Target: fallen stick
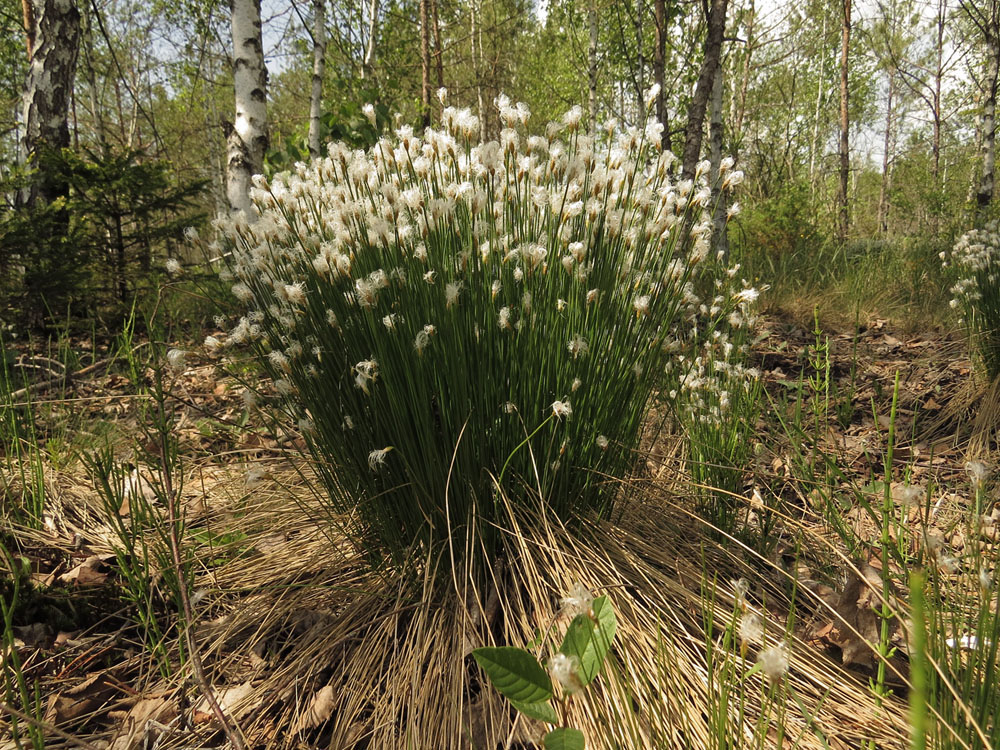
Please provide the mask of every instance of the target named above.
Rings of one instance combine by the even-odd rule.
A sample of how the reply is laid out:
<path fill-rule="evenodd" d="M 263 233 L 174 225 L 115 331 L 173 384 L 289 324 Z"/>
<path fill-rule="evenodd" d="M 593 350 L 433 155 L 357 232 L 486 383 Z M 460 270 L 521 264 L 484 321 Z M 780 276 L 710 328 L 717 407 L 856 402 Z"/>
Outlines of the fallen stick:
<path fill-rule="evenodd" d="M 7 406 L 18 406 L 27 405 L 27 403 L 14 403 L 16 399 L 21 399 L 32 393 L 43 392 L 61 383 L 69 383 L 73 377 L 89 375 L 111 364 L 118 357 L 116 355 L 98 361 L 79 370 L 73 371 L 68 371 L 49 379 L 32 385 L 26 386 L 9 394 Z M 133 348 L 133 354 L 147 344 L 143 343 Z"/>

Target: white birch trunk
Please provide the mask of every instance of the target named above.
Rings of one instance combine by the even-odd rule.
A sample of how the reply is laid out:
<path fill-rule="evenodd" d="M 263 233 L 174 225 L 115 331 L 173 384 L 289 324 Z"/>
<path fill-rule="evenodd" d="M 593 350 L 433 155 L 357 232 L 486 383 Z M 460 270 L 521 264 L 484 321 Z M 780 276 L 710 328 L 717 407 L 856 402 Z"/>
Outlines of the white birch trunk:
<path fill-rule="evenodd" d="M 233 44 L 233 70 L 235 97 L 235 121 L 227 136 L 227 197 L 232 211 L 241 211 L 250 219 L 253 215 L 249 192 L 252 175 L 262 172 L 263 158 L 268 144 L 266 102 L 267 73 L 263 57 L 260 0 L 230 0 Z"/>
<path fill-rule="evenodd" d="M 378 0 L 371 0 L 369 7 L 368 39 L 361 72 L 361 79 L 369 78 L 373 75 L 375 57 L 377 45 L 377 20 L 379 9 L 379 4 Z"/>
<path fill-rule="evenodd" d="M 314 0 L 313 57 L 313 65 L 308 142 L 311 158 L 316 159 L 321 156 L 320 132 L 321 126 L 322 102 L 322 88 L 325 69 L 326 33 L 325 0 Z"/>
<path fill-rule="evenodd" d="M 80 14 L 74 0 L 32 0 L 24 6 L 26 22 L 30 20 L 30 26 L 27 30 L 30 60 L 23 96 L 23 132 L 20 144 L 21 161 L 28 162 L 41 147 L 64 148 L 70 145 L 68 116 L 79 46 L 80 32 Z M 63 187 L 42 175 L 40 182 L 21 197 L 22 202 L 30 204 L 37 198 L 49 202 L 64 192 Z"/>
<path fill-rule="evenodd" d="M 981 149 L 982 157 L 982 170 L 976 197 L 977 226 L 981 226 L 985 221 L 993 199 L 995 172 L 996 133 L 997 128 L 996 117 L 997 98 L 1000 87 L 1000 39 L 992 38 L 988 40 L 988 52 L 986 86 L 986 96 L 982 110 L 982 129 L 983 137 Z"/>

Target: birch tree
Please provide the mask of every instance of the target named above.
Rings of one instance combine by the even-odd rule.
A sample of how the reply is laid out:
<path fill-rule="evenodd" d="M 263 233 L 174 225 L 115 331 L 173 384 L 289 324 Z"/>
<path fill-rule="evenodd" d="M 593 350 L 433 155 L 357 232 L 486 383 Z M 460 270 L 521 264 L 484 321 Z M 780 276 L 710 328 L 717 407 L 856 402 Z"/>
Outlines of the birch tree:
<path fill-rule="evenodd" d="M 692 177 L 701 152 L 705 116 L 714 82 L 714 77 L 719 67 L 728 6 L 728 0 L 711 0 L 707 21 L 707 32 L 704 48 L 704 56 L 694 95 L 689 106 L 682 160 L 682 173 L 687 179 Z"/>
<path fill-rule="evenodd" d="M 320 133 L 321 129 L 322 100 L 323 80 L 325 69 L 326 39 L 326 25 L 325 0 L 313 0 L 313 69 L 311 82 L 310 115 L 308 137 L 308 146 L 311 157 L 315 159 L 321 156 Z"/>
<path fill-rule="evenodd" d="M 852 0 L 842 0 L 843 6 L 840 71 L 840 136 L 839 151 L 840 159 L 838 205 L 838 236 L 841 241 L 845 241 L 848 234 L 850 221 L 849 216 L 848 191 L 850 170 L 849 135 L 850 120 L 849 115 L 849 49 L 850 41 Z"/>
<path fill-rule="evenodd" d="M 64 148 L 70 146 L 69 111 L 78 53 L 80 33 L 80 14 L 74 0 L 24 0 L 25 29 L 29 64 L 23 96 L 23 134 L 21 140 L 21 157 L 26 162 L 33 161 L 40 150 Z M 46 174 L 41 174 L 39 179 L 20 196 L 22 204 L 30 206 L 39 200 L 49 203 L 66 193 L 67 187 L 63 181 Z"/>
<path fill-rule="evenodd" d="M 977 224 L 982 224 L 993 199 L 995 178 L 996 118 L 997 94 L 1000 87 L 1000 0 L 989 0 L 985 2 L 973 2 L 969 0 L 962 0 L 960 6 L 977 31 L 985 50 L 984 73 L 980 86 L 982 90 L 982 102 L 980 116 L 982 137 L 980 177 L 975 199 Z"/>
<path fill-rule="evenodd" d="M 266 102 L 267 74 L 263 56 L 262 31 L 260 0 L 230 0 L 233 47 L 233 74 L 235 97 L 235 122 L 227 127 L 227 197 L 231 210 L 244 212 L 249 218 L 252 214 L 249 192 L 251 176 L 262 171 L 264 154 L 268 145 Z"/>

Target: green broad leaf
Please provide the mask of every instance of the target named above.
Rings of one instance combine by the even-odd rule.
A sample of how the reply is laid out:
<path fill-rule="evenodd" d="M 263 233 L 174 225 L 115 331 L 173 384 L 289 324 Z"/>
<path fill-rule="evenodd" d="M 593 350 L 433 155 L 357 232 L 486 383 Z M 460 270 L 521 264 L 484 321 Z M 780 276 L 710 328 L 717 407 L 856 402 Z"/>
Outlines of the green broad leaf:
<path fill-rule="evenodd" d="M 543 721 L 551 724 L 555 724 L 559 723 L 559 718 L 551 704 L 547 702 L 528 703 L 512 700 L 510 702 L 516 710 L 525 716 Z"/>
<path fill-rule="evenodd" d="M 582 685 L 587 686 L 600 673 L 616 632 L 617 622 L 612 605 L 605 595 L 594 600 L 592 607 L 593 619 L 585 614 L 576 616 L 568 628 L 560 650 L 564 654 L 579 659 L 579 677 Z"/>
<path fill-rule="evenodd" d="M 558 728 L 548 733 L 544 738 L 543 743 L 546 750 L 585 750 L 585 739 L 583 734 L 580 730 L 572 728 Z"/>
<path fill-rule="evenodd" d="M 483 647 L 473 650 L 473 656 L 486 673 L 497 690 L 511 701 L 526 704 L 537 704 L 549 700 L 553 695 L 551 681 L 547 672 L 530 653 L 516 647 Z"/>

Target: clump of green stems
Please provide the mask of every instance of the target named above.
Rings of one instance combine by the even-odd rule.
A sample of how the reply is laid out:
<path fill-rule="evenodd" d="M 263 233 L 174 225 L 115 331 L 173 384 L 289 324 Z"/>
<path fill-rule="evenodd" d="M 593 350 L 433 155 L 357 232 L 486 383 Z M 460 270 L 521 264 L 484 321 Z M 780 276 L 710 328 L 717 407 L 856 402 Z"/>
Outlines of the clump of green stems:
<path fill-rule="evenodd" d="M 729 534 L 735 532 L 740 515 L 750 508 L 742 496 L 747 467 L 752 459 L 761 405 L 762 385 L 756 370 L 745 370 L 734 361 L 737 357 L 706 356 L 704 368 L 710 387 L 699 389 L 700 403 L 679 410 L 689 446 L 689 470 L 699 498 L 698 512 L 713 528 Z"/>
<path fill-rule="evenodd" d="M 189 590 L 193 582 L 193 568 L 189 555 L 184 555 L 179 568 L 173 559 L 171 537 L 184 538 L 185 520 L 181 512 L 171 519 L 169 510 L 176 505 L 176 496 L 182 490 L 183 473 L 180 469 L 176 437 L 167 402 L 170 397 L 158 347 L 149 347 L 141 358 L 132 345 L 133 327 L 127 322 L 120 337 L 120 349 L 124 354 L 122 363 L 134 389 L 142 445 L 133 456 L 134 466 L 118 461 L 114 446 L 108 444 L 85 455 L 84 459 L 102 501 L 104 519 L 113 534 L 113 547 L 125 595 L 134 607 L 132 614 L 148 649 L 164 677 L 169 677 L 177 663 L 171 661 L 171 641 L 176 640 L 181 664 L 185 659 L 183 639 L 174 639 L 174 621 L 163 613 L 181 610 L 182 588 Z M 151 570 L 160 571 L 159 581 L 150 576 Z"/>
<path fill-rule="evenodd" d="M 821 708 L 825 695 L 813 711 L 809 710 L 787 676 L 788 663 L 787 646 L 779 639 L 787 639 L 793 630 L 795 592 L 793 587 L 789 620 L 780 636 L 768 632 L 766 621 L 747 601 L 746 580 L 734 581 L 738 589 L 729 623 L 720 629 L 717 619 L 716 597 L 717 581 L 705 582 L 703 614 L 708 682 L 708 704 L 706 716 L 712 750 L 735 750 L 739 748 L 798 747 L 804 733 L 810 731 L 822 740 L 824 735 L 814 721 Z M 786 737 L 789 697 L 793 700 L 805 721 L 799 737 Z M 760 710 L 754 717 L 748 706 L 749 691 L 754 689 L 754 676 L 762 672 Z M 758 657 L 753 665 L 748 664 L 747 655 L 756 649 Z M 777 665 L 771 662 L 777 654 L 784 655 Z M 749 738 L 745 729 L 751 720 L 752 724 Z M 767 613 L 767 608 L 762 606 L 760 613 Z"/>
<path fill-rule="evenodd" d="M 996 676 L 1000 664 L 1000 620 L 995 581 L 997 558 L 995 549 L 987 556 L 978 541 L 973 541 L 963 559 L 955 560 L 943 556 L 941 550 L 931 548 L 921 560 L 923 572 L 913 576 L 910 583 L 912 628 L 910 646 L 914 691 L 922 696 L 920 705 L 911 699 L 914 750 L 925 747 L 986 749 L 1000 746 L 1000 682 Z M 969 540 L 978 540 L 982 532 L 982 517 L 977 514 L 969 516 L 964 532 Z M 982 492 L 981 484 L 974 482 L 973 492 Z"/>
<path fill-rule="evenodd" d="M 18 709 L 32 721 L 21 722 L 15 714 L 10 714 L 11 738 L 17 750 L 24 749 L 23 738 L 27 738 L 32 748 L 40 750 L 45 747 L 44 736 L 40 728 L 43 710 L 42 700 L 37 680 L 33 686 L 29 685 L 14 637 L 14 613 L 18 606 L 22 582 L 29 579 L 30 565 L 27 560 L 14 556 L 0 543 L 0 573 L 5 569 L 9 574 L 9 580 L 5 588 L 9 595 L 0 596 L 0 664 L 2 664 L 4 704 Z"/>
<path fill-rule="evenodd" d="M 19 385 L 8 365 L 7 350 L 0 336 L 0 444 L 6 469 L 0 472 L 0 491 L 9 496 L 20 495 L 21 501 L 4 507 L 0 520 L 14 520 L 34 528 L 41 528 L 44 518 L 46 488 L 45 484 L 44 461 L 35 419 L 35 408 L 30 387 L 24 382 Z M 24 394 L 15 400 L 12 396 L 18 392 Z M 17 488 L 11 487 L 11 481 L 16 478 Z"/>
<path fill-rule="evenodd" d="M 969 231 L 960 237 L 950 254 L 941 253 L 945 267 L 954 267 L 956 273 L 961 276 L 951 289 L 953 296 L 950 304 L 955 309 L 959 310 L 977 358 L 990 384 L 1000 378 L 1000 233 L 997 222 L 993 221 L 983 228 Z"/>
<path fill-rule="evenodd" d="M 252 198 L 259 216 L 220 219 L 221 251 L 230 252 L 234 294 L 251 308 L 225 341 L 208 340 L 210 350 L 251 343 L 274 382 L 276 400 L 300 426 L 324 483 L 331 510 L 349 520 L 351 537 L 377 561 L 403 566 L 445 546 L 459 557 L 474 538 L 488 556 L 495 547 L 498 497 L 542 497 L 549 511 L 567 522 L 584 515 L 609 516 L 622 496 L 619 482 L 635 465 L 640 432 L 654 389 L 678 390 L 685 371 L 679 366 L 664 375 L 664 366 L 721 325 L 742 324 L 748 302 L 725 288 L 717 299 L 699 300 L 693 285 L 710 253 L 710 193 L 702 165 L 696 180 L 673 184 L 670 153 L 661 153 L 654 122 L 645 132 L 611 123 L 598 137 L 581 133 L 579 107 L 541 136 L 528 135 L 526 106 L 498 99 L 503 130 L 499 142 L 478 143 L 478 119 L 467 110 L 445 109 L 443 129 L 417 136 L 406 126 L 365 152 L 332 143 L 329 156 L 267 182 L 259 177 Z M 743 177 L 727 163 L 722 185 L 729 189 Z"/>

